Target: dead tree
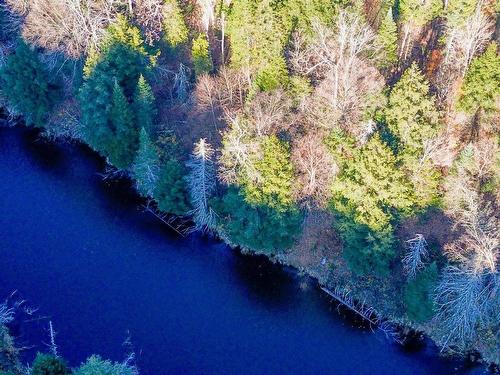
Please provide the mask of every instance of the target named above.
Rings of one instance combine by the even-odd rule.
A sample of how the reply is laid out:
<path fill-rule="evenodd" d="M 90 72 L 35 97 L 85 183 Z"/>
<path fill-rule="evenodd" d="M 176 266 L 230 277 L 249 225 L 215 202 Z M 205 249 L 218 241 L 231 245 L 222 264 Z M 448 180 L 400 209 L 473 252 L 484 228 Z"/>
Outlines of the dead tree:
<path fill-rule="evenodd" d="M 105 33 L 106 27 L 115 20 L 123 0 L 28 0 L 21 2 L 17 0 L 7 0 L 7 4 L 13 9 L 23 13 L 24 19 L 22 29 L 23 37 L 29 42 L 54 51 L 60 51 L 74 58 L 78 58 L 92 49 L 98 50 L 98 46 Z M 20 3 L 25 4 L 20 7 Z"/>
<path fill-rule="evenodd" d="M 190 199 L 193 208 L 189 213 L 193 218 L 196 230 L 206 231 L 211 230 L 215 227 L 216 221 L 216 215 L 210 206 L 209 200 L 213 194 L 216 186 L 216 181 L 215 168 L 212 160 L 214 152 L 210 144 L 207 143 L 205 139 L 200 139 L 196 144 L 190 159 L 186 164 L 190 171 L 186 178 L 187 182 Z"/>
<path fill-rule="evenodd" d="M 408 278 L 411 279 L 415 278 L 416 274 L 420 270 L 424 267 L 424 262 L 428 256 L 428 248 L 426 240 L 422 234 L 416 234 L 415 237 L 406 241 L 407 252 L 402 261 L 404 270 Z"/>
<path fill-rule="evenodd" d="M 368 96 L 373 96 L 382 89 L 384 82 L 383 78 L 371 64 L 371 60 L 377 57 L 379 49 L 375 41 L 375 34 L 372 29 L 361 20 L 357 15 L 342 10 L 337 18 L 335 26 L 331 27 L 317 22 L 313 23 L 313 36 L 309 38 L 299 33 L 294 34 L 293 46 L 289 52 L 289 58 L 292 68 L 298 73 L 310 76 L 316 85 L 315 95 L 319 100 L 312 104 L 312 111 L 317 111 L 319 106 L 326 105 L 334 114 L 334 121 L 326 121 L 327 126 L 332 127 L 340 120 L 346 124 L 351 125 L 360 121 L 361 115 L 369 103 Z"/>
<path fill-rule="evenodd" d="M 311 198 L 321 205 L 325 205 L 329 195 L 328 191 L 337 172 L 338 168 L 332 156 L 323 141 L 323 136 L 315 132 L 310 132 L 304 136 L 296 139 L 293 143 L 291 159 L 298 173 L 298 189 L 297 194 L 299 199 Z"/>

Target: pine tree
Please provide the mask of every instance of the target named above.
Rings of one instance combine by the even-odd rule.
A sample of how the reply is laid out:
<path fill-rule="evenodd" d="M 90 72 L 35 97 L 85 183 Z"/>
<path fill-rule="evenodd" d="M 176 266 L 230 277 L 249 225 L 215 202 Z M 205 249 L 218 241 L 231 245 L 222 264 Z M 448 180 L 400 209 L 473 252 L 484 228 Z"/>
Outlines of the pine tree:
<path fill-rule="evenodd" d="M 382 21 L 379 29 L 377 35 L 377 43 L 381 46 L 383 55 L 381 65 L 383 67 L 388 67 L 392 65 L 397 62 L 398 35 L 397 30 L 397 26 L 393 18 L 392 12 L 392 8 L 389 8 L 386 15 Z"/>
<path fill-rule="evenodd" d="M 144 128 L 151 137 L 153 135 L 154 127 L 154 118 L 156 114 L 156 110 L 154 104 L 155 99 L 152 91 L 151 87 L 145 79 L 143 75 L 141 74 L 137 83 L 137 86 L 134 95 L 134 108 L 138 125 L 140 127 Z"/>
<path fill-rule="evenodd" d="M 389 130 L 396 136 L 406 152 L 414 153 L 418 153 L 423 150 L 424 142 L 436 136 L 438 115 L 433 99 L 429 94 L 429 85 L 415 63 L 413 63 L 404 73 L 400 79 L 393 88 L 389 96 L 389 102 L 385 114 Z"/>
<path fill-rule="evenodd" d="M 24 41 L 20 40 L 14 54 L 9 57 L 0 71 L 0 87 L 2 95 L 4 95 L 10 105 L 24 116 L 27 124 L 38 126 L 42 126 L 46 116 L 51 109 L 58 95 L 56 86 L 52 85 L 49 81 L 48 73 L 44 69 L 35 51 L 28 46 Z"/>
<path fill-rule="evenodd" d="M 497 51 L 497 45 L 492 42 L 485 52 L 481 55 L 473 60 L 470 67 L 467 72 L 464 81 L 460 98 L 459 97 L 458 107 L 468 113 L 474 113 L 480 108 L 487 112 L 498 111 L 498 102 L 500 95 L 500 56 Z"/>
<path fill-rule="evenodd" d="M 195 75 L 198 76 L 205 73 L 210 73 L 213 69 L 213 65 L 212 60 L 210 55 L 209 42 L 205 34 L 201 33 L 197 38 L 193 40 L 192 49 L 192 58 L 194 67 Z"/>
<path fill-rule="evenodd" d="M 132 164 L 138 145 L 138 136 L 134 121 L 133 115 L 129 104 L 124 94 L 122 89 L 116 81 L 113 90 L 110 118 L 114 132 L 111 144 L 108 149 L 109 157 L 112 164 L 118 168 L 123 169 L 127 168 Z"/>
<path fill-rule="evenodd" d="M 160 162 L 158 152 L 144 127 L 141 130 L 139 138 L 139 148 L 132 167 L 138 190 L 144 197 L 152 197 L 158 181 L 159 180 L 160 166 Z"/>

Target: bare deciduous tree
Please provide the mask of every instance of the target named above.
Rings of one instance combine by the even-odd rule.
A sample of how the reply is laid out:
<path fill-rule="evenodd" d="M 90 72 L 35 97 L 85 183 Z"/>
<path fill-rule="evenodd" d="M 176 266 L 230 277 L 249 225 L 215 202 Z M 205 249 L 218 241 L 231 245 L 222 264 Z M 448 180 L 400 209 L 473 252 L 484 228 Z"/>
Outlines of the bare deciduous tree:
<path fill-rule="evenodd" d="M 407 252 L 402 261 L 404 270 L 408 278 L 411 279 L 415 278 L 416 274 L 420 270 L 424 267 L 424 262 L 428 255 L 427 242 L 422 234 L 416 234 L 415 237 L 406 241 Z"/>
<path fill-rule="evenodd" d="M 195 225 L 195 229 L 203 231 L 211 230 L 215 227 L 216 219 L 216 215 L 209 204 L 209 200 L 215 190 L 216 182 L 215 168 L 212 160 L 214 152 L 210 144 L 207 143 L 205 139 L 200 139 L 196 144 L 190 159 L 187 163 L 190 172 L 187 177 L 188 190 L 193 208 L 189 213 L 193 218 Z"/>
<path fill-rule="evenodd" d="M 150 44 L 160 39 L 162 34 L 164 15 L 164 0 L 136 0 L 134 6 L 134 16 L 137 21 L 143 30 L 146 42 Z"/>
<path fill-rule="evenodd" d="M 206 33 L 208 31 L 210 26 L 214 23 L 215 17 L 215 12 L 216 0 L 197 0 L 197 2 L 201 10 L 202 14 L 202 15 L 201 19 L 204 30 Z"/>
<path fill-rule="evenodd" d="M 486 16 L 481 8 L 483 1 L 479 1 L 476 11 L 464 22 L 462 26 L 448 27 L 445 32 L 447 40 L 445 50 L 445 58 L 444 63 L 453 65 L 458 70 L 459 74 L 463 77 L 474 56 L 486 46 L 490 39 L 494 31 L 494 22 L 490 17 Z"/>
<path fill-rule="evenodd" d="M 499 291 L 498 277 L 490 274 L 479 274 L 475 271 L 466 267 L 459 267 L 450 265 L 445 268 L 435 293 L 435 301 L 437 312 L 435 318 L 442 330 L 441 344 L 444 350 L 454 348 L 458 351 L 463 351 L 469 346 L 476 336 L 480 325 L 486 325 L 498 318 L 498 311 L 494 311 L 499 307 L 497 295 Z"/>
<path fill-rule="evenodd" d="M 24 16 L 24 22 L 22 28 L 23 37 L 30 42 L 50 50 L 63 52 L 72 57 L 77 58 L 92 48 L 98 49 L 98 44 L 104 35 L 106 26 L 113 22 L 117 15 L 120 5 L 124 5 L 122 0 L 26 0 L 22 2 L 15 0 L 7 0 L 7 5 Z"/>
<path fill-rule="evenodd" d="M 376 56 L 378 51 L 374 31 L 357 16 L 342 10 L 333 29 L 318 22 L 313 23 L 313 36 L 309 39 L 298 33 L 294 34 L 293 47 L 289 52 L 289 59 L 294 70 L 299 73 L 309 75 L 317 85 L 315 94 L 317 98 L 310 105 L 314 113 L 317 105 L 328 106 L 333 113 L 329 118 L 334 121 L 324 122 L 330 127 L 334 127 L 340 119 L 345 124 L 354 124 L 360 121 L 362 113 L 369 103 L 368 97 L 373 96 L 383 88 L 384 81 L 377 69 L 370 65 L 370 60 Z"/>
<path fill-rule="evenodd" d="M 225 133 L 223 137 L 223 147 L 219 162 L 219 174 L 222 181 L 227 184 L 231 184 L 236 183 L 242 174 L 251 181 L 258 182 L 261 178 L 260 174 L 255 167 L 255 160 L 258 159 L 262 152 L 259 140 L 252 134 L 248 125 L 238 117 L 236 117 L 230 120 L 229 128 Z"/>
<path fill-rule="evenodd" d="M 292 105 L 291 99 L 281 89 L 270 92 L 266 92 L 257 94 L 250 104 L 246 112 L 248 120 L 254 128 L 255 133 L 258 137 L 265 135 L 274 134 L 281 130 L 286 130 L 290 125 L 292 121 L 292 116 L 289 116 Z"/>
<path fill-rule="evenodd" d="M 292 149 L 292 162 L 296 168 L 298 176 L 298 185 L 297 194 L 299 199 L 312 198 L 321 205 L 325 204 L 328 197 L 328 190 L 338 170 L 332 156 L 323 141 L 323 136 L 315 132 L 310 132 L 304 136 L 295 140 Z"/>

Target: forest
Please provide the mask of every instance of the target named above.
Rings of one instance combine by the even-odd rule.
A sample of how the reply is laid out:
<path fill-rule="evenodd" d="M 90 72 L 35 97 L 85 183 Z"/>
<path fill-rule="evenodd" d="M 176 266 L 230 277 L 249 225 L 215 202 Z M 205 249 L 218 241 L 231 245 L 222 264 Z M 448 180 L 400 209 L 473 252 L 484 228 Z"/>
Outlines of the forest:
<path fill-rule="evenodd" d="M 130 177 L 149 210 L 173 227 L 214 235 L 245 252 L 261 253 L 315 277 L 327 288 L 365 303 L 390 323 L 424 332 L 447 354 L 462 356 L 478 352 L 486 363 L 500 363 L 500 164 L 499 141 L 500 111 L 500 2 L 495 0 L 1 0 L 0 5 L 0 105 L 13 125 L 21 120 L 52 140 L 85 143 L 107 160 L 106 178 Z M 103 360 L 95 356 L 75 374 L 97 373 L 86 369 Z M 35 362 L 57 359 L 40 355 Z M 0 360 L 0 371 L 10 369 Z"/>

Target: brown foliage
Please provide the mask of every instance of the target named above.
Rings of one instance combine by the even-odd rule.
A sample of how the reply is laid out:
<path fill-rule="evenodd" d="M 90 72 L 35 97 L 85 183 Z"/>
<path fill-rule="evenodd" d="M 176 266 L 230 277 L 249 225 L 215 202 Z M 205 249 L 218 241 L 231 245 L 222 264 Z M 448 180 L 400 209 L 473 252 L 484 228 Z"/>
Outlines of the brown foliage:
<path fill-rule="evenodd" d="M 329 151 L 323 141 L 323 135 L 316 132 L 311 132 L 303 136 L 294 140 L 292 151 L 292 161 L 297 172 L 298 183 L 296 192 L 298 199 L 311 199 L 320 206 L 324 206 L 329 196 L 328 191 L 336 174 L 338 169 Z"/>

